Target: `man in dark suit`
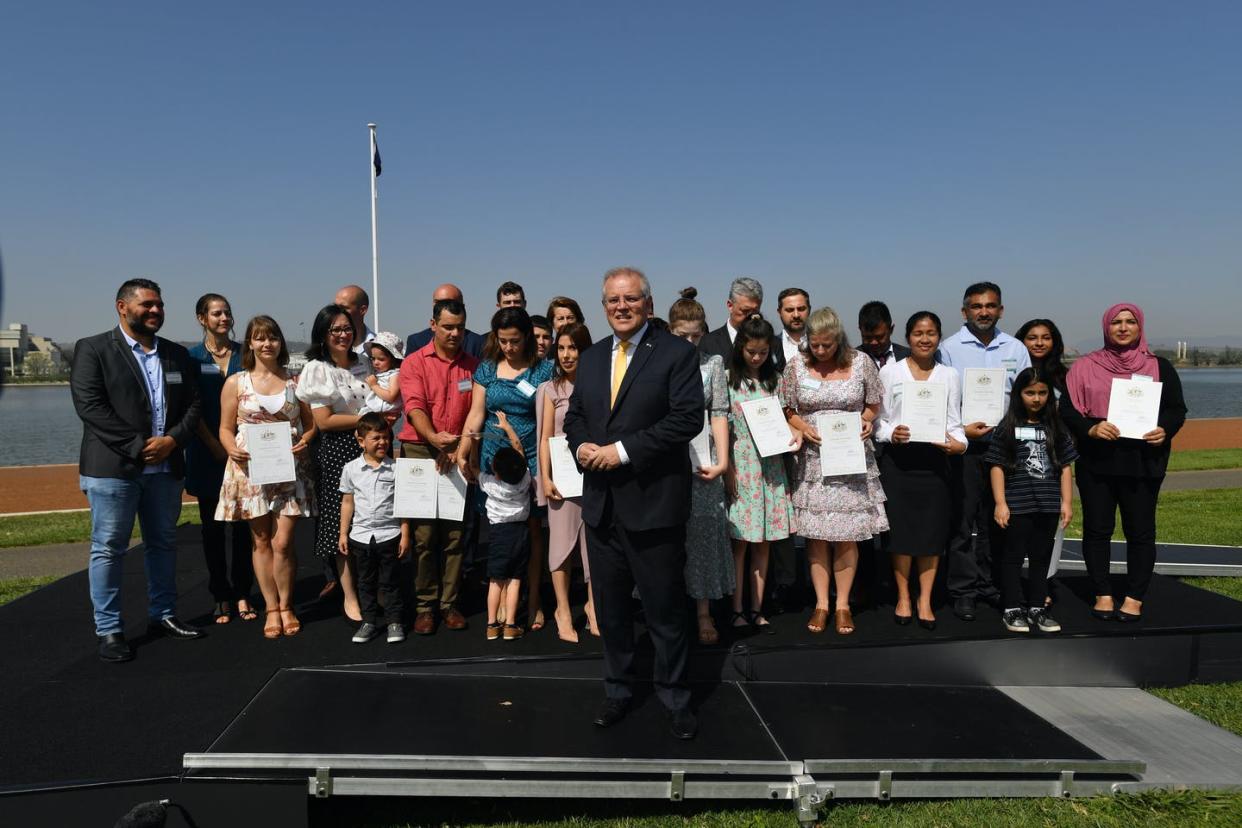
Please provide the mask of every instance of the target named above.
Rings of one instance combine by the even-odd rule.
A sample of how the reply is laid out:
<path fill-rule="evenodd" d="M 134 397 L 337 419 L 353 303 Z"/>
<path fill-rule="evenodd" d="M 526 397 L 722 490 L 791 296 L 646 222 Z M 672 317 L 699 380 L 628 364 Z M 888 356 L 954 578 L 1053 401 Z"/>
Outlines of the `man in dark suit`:
<path fill-rule="evenodd" d="M 604 728 L 623 718 L 633 695 L 635 638 L 631 592 L 637 583 L 655 652 L 654 679 L 657 695 L 671 714 L 670 731 L 679 738 L 692 738 L 697 730 L 685 679 L 688 649 L 686 598 L 683 573 L 685 562 L 685 527 L 690 511 L 691 475 L 687 444 L 702 429 L 704 404 L 698 354 L 690 344 L 650 325 L 652 298 L 649 282 L 640 271 L 621 267 L 605 274 L 602 305 L 614 335 L 597 342 L 581 355 L 576 383 L 564 421 L 568 443 L 584 473 L 582 503 L 596 612 L 605 650 L 605 700 L 594 722 Z"/>
<path fill-rule="evenodd" d="M 727 369 L 730 362 L 738 327 L 751 315 L 760 312 L 763 299 L 763 287 L 757 280 L 747 277 L 740 277 L 732 281 L 726 305 L 728 316 L 726 324 L 708 333 L 700 340 L 698 348 L 701 353 L 721 356 Z M 779 372 L 783 372 L 786 360 L 780 337 L 775 335 L 770 344 L 771 356 Z"/>
<path fill-rule="evenodd" d="M 159 285 L 143 278 L 125 281 L 115 296 L 119 327 L 76 342 L 71 377 L 71 395 L 84 427 L 80 453 L 80 482 L 91 506 L 92 540 L 88 572 L 100 658 L 110 662 L 128 661 L 133 655 L 124 638 L 121 611 L 122 565 L 136 517 L 140 520 L 148 582 L 149 631 L 180 639 L 197 639 L 203 635 L 176 618 L 175 529 L 180 512 L 184 473 L 183 448 L 192 437 L 199 419 L 198 364 L 182 346 L 156 335 L 165 318 Z"/>
<path fill-rule="evenodd" d="M 872 358 L 877 368 L 882 368 L 885 364 L 909 357 L 910 351 L 908 347 L 891 342 L 894 325 L 889 309 L 883 301 L 871 301 L 864 304 L 859 311 L 858 322 L 861 349 Z"/>
<path fill-rule="evenodd" d="M 463 352 L 481 360 L 486 337 L 467 329 L 463 333 L 461 348 Z M 429 327 L 421 331 L 411 334 L 407 337 L 405 351 L 407 355 L 415 353 L 433 340 L 433 330 Z M 433 293 L 432 302 L 434 307 L 435 303 L 444 300 L 452 300 L 464 304 L 463 295 L 459 287 L 447 282 L 437 287 Z"/>

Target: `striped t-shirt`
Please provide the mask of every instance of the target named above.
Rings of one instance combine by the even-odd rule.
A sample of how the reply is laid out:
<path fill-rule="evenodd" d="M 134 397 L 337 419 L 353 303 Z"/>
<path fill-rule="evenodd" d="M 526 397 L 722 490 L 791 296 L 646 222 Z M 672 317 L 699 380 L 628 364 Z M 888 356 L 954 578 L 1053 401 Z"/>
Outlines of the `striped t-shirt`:
<path fill-rule="evenodd" d="M 1059 512 L 1061 506 L 1060 481 L 1060 470 L 1075 460 L 1079 455 L 1067 431 L 1062 431 L 1057 449 L 1057 465 L 1053 464 L 1046 447 L 1046 430 L 1042 424 L 1023 424 L 1007 435 L 1001 427 L 994 429 L 983 461 L 989 465 L 1005 467 L 1005 498 L 1011 514 Z M 1010 442 L 1016 443 L 1014 468 L 1007 468 Z"/>

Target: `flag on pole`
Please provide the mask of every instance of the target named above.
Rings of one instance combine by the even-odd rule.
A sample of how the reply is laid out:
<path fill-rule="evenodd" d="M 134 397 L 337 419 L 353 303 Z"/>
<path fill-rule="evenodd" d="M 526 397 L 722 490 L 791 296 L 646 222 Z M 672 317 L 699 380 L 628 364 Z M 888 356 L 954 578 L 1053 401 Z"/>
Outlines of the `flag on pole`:
<path fill-rule="evenodd" d="M 377 178 L 381 175 L 382 169 L 381 157 L 378 148 L 378 144 L 376 140 L 373 145 L 373 157 L 374 173 Z"/>

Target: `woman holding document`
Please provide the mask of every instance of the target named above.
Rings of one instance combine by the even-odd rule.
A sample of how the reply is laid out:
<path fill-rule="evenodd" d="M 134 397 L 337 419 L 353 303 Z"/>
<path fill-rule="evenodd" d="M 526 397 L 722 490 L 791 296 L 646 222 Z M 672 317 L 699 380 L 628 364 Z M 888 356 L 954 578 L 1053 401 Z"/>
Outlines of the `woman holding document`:
<path fill-rule="evenodd" d="M 807 345 L 802 359 L 791 360 L 785 368 L 781 389 L 781 402 L 791 427 L 803 436 L 802 451 L 795 456 L 793 505 L 798 533 L 805 539 L 817 605 L 808 628 L 817 633 L 826 627 L 829 601 L 829 555 L 832 550 L 832 571 L 837 591 L 833 625 L 838 634 L 847 635 L 855 631 L 849 598 L 858 562 L 858 543 L 889 528 L 883 505 L 885 498 L 871 443 L 872 423 L 878 413 L 881 391 L 877 369 L 870 358 L 858 359 L 836 312 L 828 306 L 813 311 L 805 324 Z"/>
<path fill-rule="evenodd" d="M 890 444 L 881 457 L 880 468 L 890 524 L 890 543 L 898 598 L 893 617 L 898 625 L 910 624 L 916 612 L 911 599 L 910 574 L 916 568 L 919 588 L 917 611 L 919 625 L 934 630 L 936 622 L 931 602 L 940 556 L 945 552 L 953 509 L 949 456 L 965 453 L 967 445 L 961 419 L 961 389 L 956 371 L 935 361 L 941 338 L 941 319 L 929 310 L 913 313 L 904 328 L 911 354 L 907 358 L 886 364 L 879 373 L 883 394 L 875 434 L 876 440 Z"/>
<path fill-rule="evenodd" d="M 1108 308 L 1102 319 L 1104 347 L 1076 360 L 1067 374 L 1068 394 L 1061 396 L 1061 415 L 1078 442 L 1079 458 L 1074 469 L 1083 509 L 1083 555 L 1095 589 L 1094 616 L 1132 622 L 1141 619 L 1143 599 L 1156 561 L 1155 512 L 1159 491 L 1166 472 L 1171 440 L 1184 423 L 1186 412 L 1179 377 L 1169 361 L 1154 355 L 1147 346 L 1143 311 L 1133 303 L 1121 303 Z M 1122 606 L 1116 607 L 1110 583 L 1110 545 L 1118 507 L 1127 544 L 1126 590 Z"/>
<path fill-rule="evenodd" d="M 770 632 L 768 620 L 761 613 L 770 542 L 788 537 L 792 530 L 793 512 L 789 498 L 784 454 L 798 449 L 802 435 L 786 426 L 777 395 L 781 379 L 770 356 L 770 344 L 774 334 L 771 324 L 756 313 L 740 325 L 734 342 L 729 371 L 731 438 L 730 466 L 726 473 L 726 489 L 729 497 L 728 526 L 733 548 L 736 587 L 734 591 L 732 625 L 738 627 L 752 626 Z M 748 579 L 752 586 L 751 611 L 744 611 L 744 596 Z M 747 547 L 750 546 L 751 566 L 746 568 Z"/>
<path fill-rule="evenodd" d="M 737 585 L 735 567 L 727 527 L 724 475 L 729 466 L 729 392 L 722 356 L 700 352 L 699 358 L 705 405 L 705 430 L 691 445 L 691 464 L 694 477 L 691 490 L 691 513 L 686 532 L 686 563 L 684 572 L 687 592 L 696 603 L 699 644 L 712 645 L 720 641 L 712 616 L 709 602 L 734 593 Z M 681 290 L 681 298 L 670 307 L 668 318 L 670 332 L 696 346 L 707 332 L 706 316 L 693 287 Z"/>
<path fill-rule="evenodd" d="M 591 635 L 599 636 L 594 611 L 584 525 L 579 498 L 581 490 L 581 473 L 569 466 L 560 466 L 576 485 L 572 496 L 568 484 L 563 493 L 557 484 L 558 478 L 554 470 L 553 439 L 558 437 L 557 447 L 572 465 L 573 461 L 564 440 L 564 418 L 576 379 L 579 354 L 593 344 L 586 325 L 570 322 L 559 328 L 554 346 L 555 372 L 552 379 L 540 385 L 536 395 L 540 442 L 538 457 L 541 485 L 537 493 L 539 505 L 547 505 L 549 530 L 548 561 L 557 604 L 554 614 L 559 638 L 570 643 L 578 643 L 578 634 L 574 627 L 569 597 L 571 579 L 570 556 L 576 547 L 579 551 L 588 592 L 585 609 Z"/>
<path fill-rule="evenodd" d="M 247 325 L 241 360 L 243 371 L 229 377 L 222 390 L 219 439 L 228 456 L 215 518 L 224 521 L 248 521 L 251 530 L 254 572 L 266 605 L 265 638 L 296 635 L 301 625 L 291 610 L 296 561 L 293 551 L 294 519 L 315 514 L 308 446 L 317 432 L 309 406 L 295 397 L 296 379 L 287 374 L 288 350 L 279 325 L 269 316 L 256 316 Z M 279 451 L 260 453 L 259 445 L 251 441 L 252 434 L 258 440 L 289 441 L 288 459 Z M 278 482 L 258 482 L 270 478 L 286 478 Z"/>

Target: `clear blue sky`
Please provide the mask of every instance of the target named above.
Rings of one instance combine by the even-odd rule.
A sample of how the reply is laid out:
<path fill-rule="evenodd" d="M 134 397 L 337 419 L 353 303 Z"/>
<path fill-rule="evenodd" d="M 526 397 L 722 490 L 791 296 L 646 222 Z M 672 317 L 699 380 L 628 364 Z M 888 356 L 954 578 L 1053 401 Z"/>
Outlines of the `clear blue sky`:
<path fill-rule="evenodd" d="M 25 320 L 36 332 L 68 340 L 112 325 L 111 295 L 123 279 L 140 274 L 162 282 L 170 314 L 164 332 L 181 339 L 196 335 L 191 303 L 207 289 L 228 294 L 240 319 L 272 312 L 293 338 L 343 282 L 370 282 L 367 121 L 377 121 L 385 171 L 380 180 L 381 324 L 401 334 L 424 327 L 432 286 L 449 279 L 465 288 L 474 329 L 485 328 L 496 283 L 511 278 L 526 285 L 533 309 L 557 292 L 577 296 L 602 334 L 597 282 L 610 265 L 637 264 L 652 277 L 661 314 L 682 286 L 697 285 L 713 324 L 722 322 L 725 286 L 736 275 L 757 276 L 771 293 L 797 284 L 850 320 L 863 300 L 884 297 L 898 317 L 929 306 L 954 326 L 962 287 L 989 278 L 1005 287 L 1006 330 L 1045 314 L 1061 322 L 1071 343 L 1097 338 L 1099 313 L 1116 299 L 1136 300 L 1148 310 L 1151 336 L 1160 341 L 1235 333 L 1242 291 L 1242 3 L 1217 3 L 543 3 L 67 3 L 7 3 L 0 28 L 0 250 L 4 269 L 4 322 Z"/>

